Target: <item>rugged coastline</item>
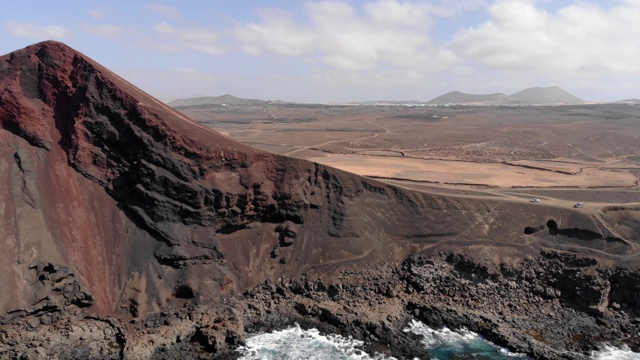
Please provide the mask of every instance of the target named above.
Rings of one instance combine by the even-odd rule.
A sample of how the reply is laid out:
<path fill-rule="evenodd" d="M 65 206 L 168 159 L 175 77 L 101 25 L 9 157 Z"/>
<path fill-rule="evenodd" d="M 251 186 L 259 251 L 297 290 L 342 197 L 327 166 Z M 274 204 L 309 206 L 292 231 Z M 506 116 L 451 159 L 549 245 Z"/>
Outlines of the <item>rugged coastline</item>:
<path fill-rule="evenodd" d="M 412 318 L 433 326 L 468 327 L 502 346 L 543 359 L 583 359 L 601 343 L 624 344 L 638 350 L 640 281 L 635 240 L 640 233 L 639 208 L 619 206 L 606 209 L 597 217 L 582 211 L 545 205 L 429 194 L 393 186 L 315 163 L 262 152 L 232 140 L 199 125 L 62 43 L 46 42 L 0 57 L 0 166 L 3 186 L 0 196 L 2 204 L 0 270 L 0 356 L 11 358 L 105 358 L 110 359 L 232 358 L 248 334 L 298 324 L 365 340 L 367 349 L 403 358 L 428 356 L 403 329 Z"/>
<path fill-rule="evenodd" d="M 247 334 L 281 329 L 294 324 L 364 340 L 368 351 L 389 354 L 399 359 L 428 358 L 428 354 L 412 335 L 402 331 L 411 319 L 418 319 L 433 327 L 465 327 L 513 351 L 527 354 L 536 359 L 588 359 L 591 352 L 599 349 L 602 344 L 627 345 L 636 350 L 640 349 L 640 319 L 635 299 L 640 291 L 637 280 L 639 273 L 621 269 L 603 269 L 594 258 L 550 251 L 515 268 L 503 267 L 492 269 L 460 254 L 411 256 L 398 268 L 383 266 L 366 270 L 344 270 L 333 280 L 323 280 L 308 274 L 296 279 L 280 279 L 275 282 L 268 281 L 236 297 L 225 299 L 226 305 L 200 304 L 187 297 L 180 306 L 133 320 L 91 317 L 79 309 L 45 309 L 34 314 L 14 313 L 12 319 L 4 318 L 0 351 L 12 358 L 45 356 L 63 358 L 97 357 L 119 359 L 161 358 L 165 359 L 236 358 L 235 349 L 242 344 Z"/>

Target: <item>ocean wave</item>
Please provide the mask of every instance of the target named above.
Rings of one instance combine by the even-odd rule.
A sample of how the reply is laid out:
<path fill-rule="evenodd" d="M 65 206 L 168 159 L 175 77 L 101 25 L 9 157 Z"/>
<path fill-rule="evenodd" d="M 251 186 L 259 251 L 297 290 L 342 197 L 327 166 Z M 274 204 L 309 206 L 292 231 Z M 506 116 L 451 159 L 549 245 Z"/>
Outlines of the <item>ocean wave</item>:
<path fill-rule="evenodd" d="M 591 355 L 593 360 L 640 360 L 640 353 L 632 352 L 628 347 L 624 346 L 620 348 L 615 347 L 611 346 L 606 346 L 599 351 L 594 351 Z"/>
<path fill-rule="evenodd" d="M 239 348 L 240 360 L 291 360 L 295 359 L 316 360 L 396 360 L 395 358 L 377 354 L 373 355 L 368 354 L 362 350 L 364 342 L 348 337 L 337 335 L 323 335 L 316 329 L 305 330 L 296 325 L 287 329 L 263 334 L 258 334 L 247 338 L 246 346 Z"/>
<path fill-rule="evenodd" d="M 305 330 L 296 324 L 288 329 L 267 333 L 254 335 L 247 338 L 246 345 L 238 349 L 240 360 L 292 360 L 296 359 L 315 360 L 397 360 L 392 357 L 379 354 L 371 355 L 362 350 L 365 342 L 348 337 L 332 334 L 322 334 L 316 329 Z M 508 360 L 515 359 L 528 359 L 527 354 L 515 353 L 491 343 L 480 335 L 467 329 L 452 330 L 446 327 L 439 329 L 433 329 L 419 321 L 412 320 L 403 331 L 412 333 L 421 337 L 420 341 L 426 348 L 433 359 L 440 360 L 469 358 L 474 359 Z M 594 360 L 640 360 L 640 353 L 633 352 L 627 347 L 618 348 L 610 346 L 605 346 L 599 351 L 592 352 L 590 357 Z"/>
<path fill-rule="evenodd" d="M 519 359 L 528 359 L 526 354 L 515 353 L 511 352 L 507 349 L 497 346 L 476 333 L 463 328 L 454 331 L 446 327 L 439 329 L 434 329 L 419 321 L 412 320 L 404 330 L 406 332 L 410 332 L 417 335 L 422 336 L 422 343 L 427 347 L 433 358 L 442 360 L 457 356 L 465 355 L 477 359 L 494 359 L 498 360 Z"/>

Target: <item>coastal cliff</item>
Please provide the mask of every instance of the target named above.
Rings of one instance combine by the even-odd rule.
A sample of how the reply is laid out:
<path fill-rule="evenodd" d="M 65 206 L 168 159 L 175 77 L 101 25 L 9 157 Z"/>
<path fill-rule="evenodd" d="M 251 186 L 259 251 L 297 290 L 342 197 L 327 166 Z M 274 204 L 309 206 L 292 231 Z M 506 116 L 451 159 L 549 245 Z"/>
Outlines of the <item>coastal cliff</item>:
<path fill-rule="evenodd" d="M 413 317 L 433 326 L 466 326 L 505 346 L 542 358 L 582 358 L 599 343 L 612 342 L 638 347 L 640 279 L 634 250 L 640 233 L 638 209 L 609 209 L 607 227 L 585 214 L 568 209 L 426 194 L 396 187 L 314 163 L 263 152 L 237 142 L 200 125 L 148 95 L 84 55 L 58 42 L 43 42 L 0 57 L 0 164 L 2 213 L 0 267 L 0 353 L 10 357 L 107 358 L 197 358 L 201 356 L 231 357 L 247 333 L 283 327 L 295 322 L 367 340 L 368 348 L 402 357 L 427 356 L 424 350 L 408 345 L 410 337 L 401 330 Z"/>

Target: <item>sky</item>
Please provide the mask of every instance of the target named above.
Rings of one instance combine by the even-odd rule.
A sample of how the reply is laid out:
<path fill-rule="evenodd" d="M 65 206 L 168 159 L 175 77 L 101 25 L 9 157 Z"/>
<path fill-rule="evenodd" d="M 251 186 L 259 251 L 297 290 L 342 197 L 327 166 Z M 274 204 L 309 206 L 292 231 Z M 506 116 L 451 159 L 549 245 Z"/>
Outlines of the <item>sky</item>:
<path fill-rule="evenodd" d="M 217 96 L 225 94 L 256 99 L 330 103 L 383 100 L 428 100 L 451 91 L 482 94 L 499 92 L 509 94 L 534 86 L 558 86 L 587 101 L 611 101 L 640 97 L 640 0 L 410 0 L 294 1 L 290 0 L 160 1 L 116 0 L 108 1 L 34 0 L 16 1 L 0 0 L 0 53 L 5 54 L 43 40 L 61 41 L 99 62 L 162 101 L 199 96 Z"/>

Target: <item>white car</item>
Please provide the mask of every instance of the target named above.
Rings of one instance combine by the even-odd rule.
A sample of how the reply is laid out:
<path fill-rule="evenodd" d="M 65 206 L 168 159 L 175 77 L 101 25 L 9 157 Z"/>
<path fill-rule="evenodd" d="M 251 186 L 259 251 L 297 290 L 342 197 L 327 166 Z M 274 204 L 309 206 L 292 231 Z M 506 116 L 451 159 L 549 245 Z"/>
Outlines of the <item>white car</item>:
<path fill-rule="evenodd" d="M 539 203 L 540 201 L 540 199 L 538 198 L 533 198 L 529 200 L 531 203 Z"/>
<path fill-rule="evenodd" d="M 584 206 L 584 204 L 580 202 L 577 203 L 572 207 L 577 208 L 583 208 Z"/>

